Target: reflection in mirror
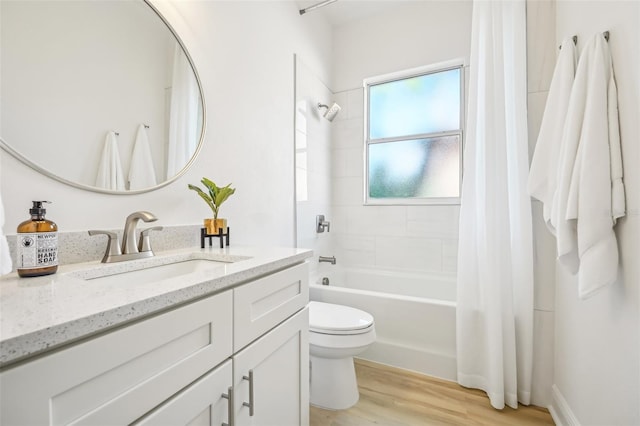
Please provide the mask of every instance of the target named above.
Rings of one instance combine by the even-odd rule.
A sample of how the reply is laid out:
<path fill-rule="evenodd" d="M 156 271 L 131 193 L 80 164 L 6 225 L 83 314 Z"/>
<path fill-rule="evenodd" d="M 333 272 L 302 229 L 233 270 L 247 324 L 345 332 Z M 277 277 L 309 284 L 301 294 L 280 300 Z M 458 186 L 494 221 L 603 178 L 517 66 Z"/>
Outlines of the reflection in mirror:
<path fill-rule="evenodd" d="M 190 60 L 172 31 L 151 6 L 141 0 L 67 0 L 24 1 L 20 0 L 2 0 L 0 4 L 1 58 L 0 145 L 26 163 L 54 178 L 78 187 L 104 192 L 136 193 L 165 185 L 182 174 L 198 152 L 204 129 L 204 108 L 199 82 Z"/>

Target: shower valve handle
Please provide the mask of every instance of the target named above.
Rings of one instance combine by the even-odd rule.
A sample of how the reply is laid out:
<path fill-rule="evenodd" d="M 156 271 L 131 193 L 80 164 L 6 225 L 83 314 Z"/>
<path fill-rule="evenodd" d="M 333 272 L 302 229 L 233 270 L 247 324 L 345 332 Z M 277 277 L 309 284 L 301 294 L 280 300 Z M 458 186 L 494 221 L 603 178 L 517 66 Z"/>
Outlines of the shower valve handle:
<path fill-rule="evenodd" d="M 330 232 L 330 223 L 329 221 L 325 221 L 325 216 L 323 215 L 317 215 L 316 218 L 316 232 L 318 233 L 322 233 L 326 230 L 328 232 Z"/>

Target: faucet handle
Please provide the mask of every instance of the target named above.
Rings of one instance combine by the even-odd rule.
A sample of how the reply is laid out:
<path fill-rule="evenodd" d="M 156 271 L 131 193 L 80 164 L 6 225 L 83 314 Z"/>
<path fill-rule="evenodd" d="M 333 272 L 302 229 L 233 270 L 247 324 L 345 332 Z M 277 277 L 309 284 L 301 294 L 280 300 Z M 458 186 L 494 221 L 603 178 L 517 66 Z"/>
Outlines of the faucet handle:
<path fill-rule="evenodd" d="M 325 216 L 323 215 L 317 215 L 316 218 L 316 233 L 323 233 L 326 228 L 327 232 L 330 232 L 330 222 L 325 220 Z"/>
<path fill-rule="evenodd" d="M 121 255 L 121 250 L 117 233 L 108 231 L 100 230 L 89 230 L 88 233 L 90 236 L 101 235 L 107 235 L 108 237 L 107 245 L 105 253 L 101 262 L 106 264 L 111 256 Z"/>
<path fill-rule="evenodd" d="M 163 226 L 157 226 L 142 230 L 140 233 L 138 245 L 138 252 L 151 252 L 150 238 L 149 235 L 151 231 L 159 231 L 163 230 Z"/>

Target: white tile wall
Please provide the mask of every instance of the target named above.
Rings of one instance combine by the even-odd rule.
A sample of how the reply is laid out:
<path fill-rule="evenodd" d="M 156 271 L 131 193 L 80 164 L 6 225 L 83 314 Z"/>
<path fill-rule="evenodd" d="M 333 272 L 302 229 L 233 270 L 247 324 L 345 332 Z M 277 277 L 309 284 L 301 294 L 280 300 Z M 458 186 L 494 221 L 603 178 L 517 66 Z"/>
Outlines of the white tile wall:
<path fill-rule="evenodd" d="M 374 252 L 368 252 L 352 250 L 347 250 L 342 253 L 342 257 L 340 259 L 341 265 L 360 267 L 372 267 L 376 265 Z"/>
<path fill-rule="evenodd" d="M 407 234 L 414 236 L 449 239 L 453 238 L 457 241 L 459 225 L 459 213 L 460 209 L 457 204 L 456 206 L 415 206 L 407 207 Z"/>
<path fill-rule="evenodd" d="M 368 206 L 358 205 L 349 209 L 347 213 L 347 233 L 351 234 L 360 235 L 391 236 L 406 236 L 406 216 L 407 206 Z"/>
<path fill-rule="evenodd" d="M 362 205 L 362 191 L 363 185 L 362 177 L 337 177 L 332 179 L 333 197 L 332 201 L 334 206 L 351 206 Z"/>
<path fill-rule="evenodd" d="M 349 148 L 343 149 L 337 148 L 333 149 L 332 157 L 333 166 L 332 171 L 332 177 L 358 177 L 363 176 L 363 147 L 361 146 L 357 148 Z"/>
<path fill-rule="evenodd" d="M 332 125 L 332 141 L 334 149 L 347 148 L 358 148 L 362 149 L 363 143 L 363 120 L 358 118 L 352 119 L 345 119 L 348 113 L 349 112 L 344 111 L 345 107 L 337 116 Z"/>
<path fill-rule="evenodd" d="M 341 250 L 369 252 L 373 253 L 376 248 L 376 239 L 374 236 L 362 235 L 358 235 L 340 234 L 335 236 L 334 241 L 335 247 Z"/>
<path fill-rule="evenodd" d="M 362 118 L 364 117 L 364 88 L 359 88 L 351 91 L 347 91 L 347 114 L 346 114 L 349 119 Z"/>
<path fill-rule="evenodd" d="M 436 272 L 442 271 L 442 240 L 438 239 L 415 238 L 388 236 L 380 236 L 376 238 L 376 265 L 384 268 Z"/>
<path fill-rule="evenodd" d="M 457 270 L 458 246 L 458 239 L 442 239 L 442 271 L 456 274 Z"/>

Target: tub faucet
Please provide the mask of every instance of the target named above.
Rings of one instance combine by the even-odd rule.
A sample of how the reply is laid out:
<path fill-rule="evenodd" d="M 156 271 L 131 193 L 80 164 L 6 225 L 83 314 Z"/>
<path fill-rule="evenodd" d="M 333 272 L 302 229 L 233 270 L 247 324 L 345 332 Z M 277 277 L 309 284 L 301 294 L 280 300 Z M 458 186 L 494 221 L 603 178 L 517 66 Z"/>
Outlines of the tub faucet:
<path fill-rule="evenodd" d="M 331 257 L 325 256 L 319 256 L 319 263 L 325 262 L 330 263 L 333 265 L 337 264 L 336 263 L 336 259 L 335 256 L 329 256 Z"/>

